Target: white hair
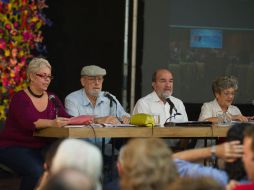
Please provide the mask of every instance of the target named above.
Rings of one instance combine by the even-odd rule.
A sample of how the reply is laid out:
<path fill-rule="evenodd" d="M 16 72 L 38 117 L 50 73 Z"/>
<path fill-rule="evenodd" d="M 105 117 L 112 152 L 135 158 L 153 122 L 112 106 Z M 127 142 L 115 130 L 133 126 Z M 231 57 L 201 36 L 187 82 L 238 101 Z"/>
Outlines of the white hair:
<path fill-rule="evenodd" d="M 97 182 L 97 190 L 101 189 L 100 179 L 102 171 L 102 156 L 100 150 L 94 145 L 82 140 L 74 139 L 66 139 L 60 144 L 54 157 L 52 162 L 52 166 L 51 170 L 52 174 L 56 173 L 65 168 L 75 168 L 83 172 Z"/>
<path fill-rule="evenodd" d="M 42 68 L 43 67 L 48 67 L 51 71 L 51 66 L 49 62 L 46 59 L 42 58 L 33 58 L 30 62 L 27 68 L 27 75 L 29 76 L 30 73 L 32 73 L 36 72 Z"/>

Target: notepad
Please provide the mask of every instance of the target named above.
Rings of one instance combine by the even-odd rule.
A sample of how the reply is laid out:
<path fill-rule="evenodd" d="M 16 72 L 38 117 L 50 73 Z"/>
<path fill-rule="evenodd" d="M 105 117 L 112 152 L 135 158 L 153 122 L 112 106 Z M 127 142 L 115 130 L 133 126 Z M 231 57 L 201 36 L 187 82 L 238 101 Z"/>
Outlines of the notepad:
<path fill-rule="evenodd" d="M 83 125 L 81 124 L 86 125 L 92 123 L 92 122 L 94 118 L 94 116 L 92 115 L 82 115 L 78 116 L 70 118 L 70 121 L 69 119 L 68 125 Z"/>

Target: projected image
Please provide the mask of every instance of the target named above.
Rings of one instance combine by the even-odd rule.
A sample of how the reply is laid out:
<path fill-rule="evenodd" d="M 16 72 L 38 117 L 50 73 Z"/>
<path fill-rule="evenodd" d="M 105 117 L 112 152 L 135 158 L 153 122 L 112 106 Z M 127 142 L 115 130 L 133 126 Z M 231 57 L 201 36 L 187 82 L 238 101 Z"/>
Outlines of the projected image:
<path fill-rule="evenodd" d="M 211 83 L 217 76 L 232 75 L 238 78 L 239 85 L 241 89 L 237 94 L 235 98 L 235 103 L 249 103 L 253 100 L 254 94 L 253 88 L 254 78 L 254 43 L 253 45 L 254 37 L 254 31 L 209 29 L 211 30 L 204 29 L 174 28 L 170 28 L 169 33 L 169 56 L 168 67 L 174 74 L 174 94 L 182 99 L 186 102 L 198 103 L 205 102 L 213 98 L 213 94 L 211 92 Z M 193 42 L 190 47 L 190 35 L 191 34 Z"/>
<path fill-rule="evenodd" d="M 202 29 L 191 29 L 190 36 L 190 47 L 197 48 L 222 48 L 222 31 L 220 30 Z"/>

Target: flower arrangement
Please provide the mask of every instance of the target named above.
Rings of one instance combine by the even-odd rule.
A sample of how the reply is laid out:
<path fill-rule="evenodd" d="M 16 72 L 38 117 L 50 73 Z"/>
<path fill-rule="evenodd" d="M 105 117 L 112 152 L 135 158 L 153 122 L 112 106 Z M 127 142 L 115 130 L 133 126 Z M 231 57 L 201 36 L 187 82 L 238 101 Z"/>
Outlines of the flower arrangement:
<path fill-rule="evenodd" d="M 0 78 L 0 120 L 5 120 L 10 100 L 14 93 L 26 87 L 27 86 L 26 71 L 27 64 L 34 55 L 32 54 L 35 52 L 42 54 L 46 51 L 45 46 L 42 42 L 43 41 L 42 30 L 41 30 L 44 25 L 51 25 L 50 21 L 46 19 L 41 10 L 48 7 L 45 3 L 45 0 L 0 0 Z"/>

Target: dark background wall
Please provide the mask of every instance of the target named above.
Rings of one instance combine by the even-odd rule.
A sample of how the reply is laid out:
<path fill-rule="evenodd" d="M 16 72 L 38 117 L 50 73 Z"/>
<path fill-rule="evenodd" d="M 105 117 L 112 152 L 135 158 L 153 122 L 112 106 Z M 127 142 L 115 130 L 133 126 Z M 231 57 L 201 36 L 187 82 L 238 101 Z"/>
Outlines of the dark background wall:
<path fill-rule="evenodd" d="M 254 13 L 253 9 L 254 7 L 254 0 L 190 0 L 168 0 L 170 3 L 169 9 L 169 13 L 170 19 L 168 23 L 169 25 L 182 26 L 194 26 L 213 27 L 236 28 L 243 28 L 247 29 L 250 28 L 254 29 L 254 21 L 253 23 Z"/>
<path fill-rule="evenodd" d="M 143 53 L 143 63 L 141 67 L 143 75 L 142 76 L 142 81 L 136 81 L 141 83 L 142 94 L 143 96 L 148 93 L 152 90 L 151 82 L 151 78 L 152 74 L 156 69 L 160 68 L 165 67 L 168 62 L 169 58 L 169 36 L 168 32 L 169 14 L 169 10 L 170 4 L 169 0 L 162 0 L 158 3 L 157 1 L 151 0 L 146 0 L 144 7 L 144 31 L 143 35 L 144 40 Z"/>
<path fill-rule="evenodd" d="M 55 77 L 51 84 L 50 89 L 58 94 L 62 100 L 71 92 L 80 88 L 80 71 L 83 66 L 88 65 L 95 64 L 105 68 L 108 74 L 105 78 L 104 85 L 104 90 L 112 92 L 120 99 L 122 84 L 123 45 L 124 27 L 124 1 L 115 0 L 107 1 L 103 0 L 83 1 L 72 1 L 63 0 L 59 1 L 47 1 L 49 7 L 45 12 L 48 18 L 52 20 L 53 24 L 50 28 L 45 28 L 45 42 L 47 46 L 48 54 L 48 58 L 53 67 L 53 73 Z"/>
<path fill-rule="evenodd" d="M 125 1 L 113 0 L 109 1 L 101 0 L 71 2 L 66 0 L 60 1 L 47 1 L 49 7 L 46 11 L 47 17 L 52 20 L 53 24 L 50 28 L 45 27 L 45 41 L 48 51 L 47 57 L 53 66 L 53 74 L 56 76 L 49 89 L 58 94 L 62 100 L 71 92 L 80 88 L 80 71 L 82 67 L 86 65 L 95 64 L 105 68 L 108 74 L 105 78 L 104 85 L 104 90 L 109 91 L 116 96 L 121 101 L 122 96 L 123 80 L 122 74 L 123 70 L 124 25 Z M 253 1 L 249 0 L 196 0 L 191 1 L 185 0 L 162 0 L 158 1 L 150 0 L 140 0 L 138 6 L 138 29 L 137 54 L 136 95 L 135 100 L 145 95 L 151 91 L 151 75 L 156 68 L 167 67 L 170 62 L 169 43 L 174 35 L 170 35 L 170 25 L 180 27 L 192 25 L 238 27 L 253 27 L 254 13 L 250 11 L 253 6 Z M 183 99 L 186 104 L 190 114 L 195 110 L 194 119 L 200 110 L 200 103 L 197 105 Z M 175 91 L 175 96 L 182 98 L 179 93 L 182 86 L 177 86 L 176 82 Z M 184 34 L 176 32 L 176 36 L 181 40 L 188 40 L 188 36 L 180 37 Z M 130 14 L 129 45 L 131 42 L 131 25 L 132 11 L 130 10 Z M 128 78 L 127 89 L 129 99 L 130 85 L 129 76 Z M 247 17 L 246 22 L 239 22 L 237 18 L 242 19 Z M 130 77 L 130 53 L 129 55 L 129 74 Z M 229 11 L 231 14 L 224 14 L 224 11 Z M 130 1 L 130 8 L 132 10 L 132 1 Z M 239 9 L 241 14 L 235 14 Z M 224 25 L 227 20 L 229 25 Z M 245 113 L 249 113 L 249 107 Z M 210 15 L 215 12 L 215 16 Z M 242 23 L 242 25 L 237 25 L 237 23 Z M 129 54 L 131 50 L 129 46 Z"/>

